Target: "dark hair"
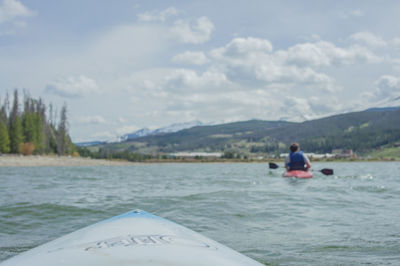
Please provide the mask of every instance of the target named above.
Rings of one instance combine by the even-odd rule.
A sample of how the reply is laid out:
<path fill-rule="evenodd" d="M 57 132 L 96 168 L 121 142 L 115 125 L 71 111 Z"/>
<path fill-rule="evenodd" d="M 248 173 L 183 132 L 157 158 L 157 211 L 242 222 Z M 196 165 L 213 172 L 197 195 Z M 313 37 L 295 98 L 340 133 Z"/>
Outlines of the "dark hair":
<path fill-rule="evenodd" d="M 290 149 L 291 152 L 296 152 L 299 148 L 299 144 L 295 142 L 291 144 Z"/>

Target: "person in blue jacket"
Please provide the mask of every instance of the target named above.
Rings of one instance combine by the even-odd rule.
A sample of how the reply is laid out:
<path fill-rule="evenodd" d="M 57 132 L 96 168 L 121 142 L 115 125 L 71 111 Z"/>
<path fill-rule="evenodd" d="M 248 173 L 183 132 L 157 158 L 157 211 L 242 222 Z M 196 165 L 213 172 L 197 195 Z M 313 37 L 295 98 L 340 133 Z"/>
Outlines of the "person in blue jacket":
<path fill-rule="evenodd" d="M 300 150 L 300 145 L 297 143 L 292 143 L 290 147 L 290 153 L 287 157 L 285 161 L 285 167 L 287 171 L 296 170 L 308 171 L 311 166 L 310 161 L 306 155 Z"/>

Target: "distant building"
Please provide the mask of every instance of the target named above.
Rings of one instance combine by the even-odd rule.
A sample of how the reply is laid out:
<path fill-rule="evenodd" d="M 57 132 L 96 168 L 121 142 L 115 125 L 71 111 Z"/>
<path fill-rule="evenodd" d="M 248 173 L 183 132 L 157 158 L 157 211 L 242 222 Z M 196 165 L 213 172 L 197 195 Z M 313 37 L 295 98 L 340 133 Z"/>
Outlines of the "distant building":
<path fill-rule="evenodd" d="M 347 150 L 341 149 L 335 149 L 333 150 L 332 151 L 332 155 L 333 153 L 336 158 L 354 158 L 355 156 L 355 154 L 354 154 L 352 149 Z"/>
<path fill-rule="evenodd" d="M 327 153 L 323 154 L 311 153 L 304 153 L 308 158 L 313 159 L 321 159 L 332 158 L 336 156 L 333 154 Z M 281 155 L 280 153 L 280 158 L 285 158 L 290 154 L 288 153 L 282 153 Z"/>
<path fill-rule="evenodd" d="M 310 153 L 306 153 L 307 156 L 312 159 L 312 158 L 317 159 L 329 158 L 333 158 L 334 156 L 333 154 L 329 153 L 322 154 Z"/>

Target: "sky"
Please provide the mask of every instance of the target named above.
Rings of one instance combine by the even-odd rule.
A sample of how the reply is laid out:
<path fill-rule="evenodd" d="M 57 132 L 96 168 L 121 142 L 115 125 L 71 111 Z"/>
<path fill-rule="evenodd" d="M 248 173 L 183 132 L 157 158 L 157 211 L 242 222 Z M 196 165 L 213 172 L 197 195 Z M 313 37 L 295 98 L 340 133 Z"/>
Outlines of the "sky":
<path fill-rule="evenodd" d="M 229 0 L 157 1 L 121 0 L 112 1 L 98 0 L 43 0 L 39 1 L 17 0 L 0 0 L 0 98 L 16 89 L 27 91 L 32 96 L 59 107 L 67 103 L 70 134 L 74 142 L 108 140 L 145 128 L 155 129 L 177 123 L 200 121 L 204 123 L 221 123 L 254 119 L 301 121 L 377 106 L 396 105 L 400 100 L 400 1 L 306 1 Z"/>

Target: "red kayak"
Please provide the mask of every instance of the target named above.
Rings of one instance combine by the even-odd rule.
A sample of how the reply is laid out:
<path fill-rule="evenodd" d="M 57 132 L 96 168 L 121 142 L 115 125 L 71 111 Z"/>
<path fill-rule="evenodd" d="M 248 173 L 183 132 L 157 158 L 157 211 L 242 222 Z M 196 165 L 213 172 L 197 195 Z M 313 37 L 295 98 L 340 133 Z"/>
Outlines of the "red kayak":
<path fill-rule="evenodd" d="M 313 177 L 313 173 L 308 171 L 297 170 L 293 170 L 291 171 L 286 172 L 282 175 L 285 177 L 289 177 L 304 178 L 311 178 Z"/>

